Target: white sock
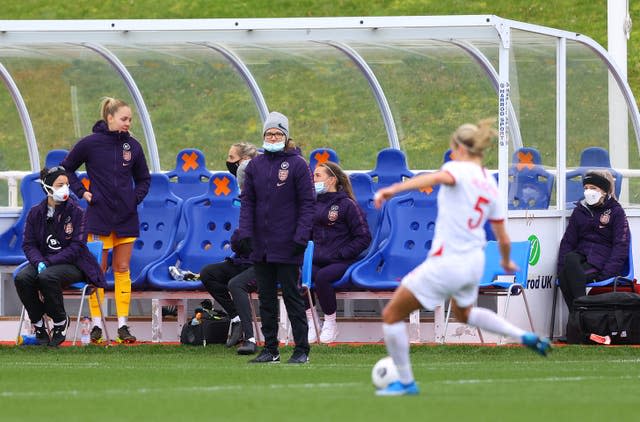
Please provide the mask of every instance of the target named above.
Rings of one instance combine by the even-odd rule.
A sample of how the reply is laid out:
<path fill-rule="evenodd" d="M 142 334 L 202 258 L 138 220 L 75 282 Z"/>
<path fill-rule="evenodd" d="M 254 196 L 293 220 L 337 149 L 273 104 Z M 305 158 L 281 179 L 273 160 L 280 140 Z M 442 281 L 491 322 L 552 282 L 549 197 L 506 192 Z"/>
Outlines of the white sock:
<path fill-rule="evenodd" d="M 92 317 L 92 320 L 93 326 L 96 326 L 102 329 L 102 319 L 99 317 Z"/>
<path fill-rule="evenodd" d="M 402 321 L 392 324 L 383 324 L 384 339 L 388 353 L 392 358 L 397 367 L 400 380 L 404 385 L 414 381 L 409 355 L 409 341 L 404 321 Z"/>
<path fill-rule="evenodd" d="M 252 338 L 249 338 L 246 340 L 255 344 L 256 342 L 256 341 L 255 337 L 250 337 Z"/>
<path fill-rule="evenodd" d="M 58 322 L 54 322 L 54 326 L 61 326 L 66 324 L 67 320 L 65 319 L 63 320 Z"/>
<path fill-rule="evenodd" d="M 127 325 L 127 317 L 118 317 L 118 327 L 121 328 L 123 326 Z"/>
<path fill-rule="evenodd" d="M 236 316 L 229 321 L 232 323 L 239 323 L 241 321 L 239 316 Z"/>
<path fill-rule="evenodd" d="M 312 321 L 313 319 L 312 311 L 310 307 L 308 310 L 307 308 L 305 312 L 308 321 Z"/>
<path fill-rule="evenodd" d="M 330 321 L 336 322 L 336 313 L 332 313 L 334 314 L 325 314 L 324 316 L 324 320 L 325 322 Z"/>
<path fill-rule="evenodd" d="M 34 326 L 39 328 L 43 326 L 43 319 L 41 319 L 32 325 L 34 325 Z"/>
<path fill-rule="evenodd" d="M 525 331 L 508 322 L 489 309 L 477 307 L 473 307 L 469 313 L 468 324 L 495 333 L 519 339 L 525 334 Z"/>

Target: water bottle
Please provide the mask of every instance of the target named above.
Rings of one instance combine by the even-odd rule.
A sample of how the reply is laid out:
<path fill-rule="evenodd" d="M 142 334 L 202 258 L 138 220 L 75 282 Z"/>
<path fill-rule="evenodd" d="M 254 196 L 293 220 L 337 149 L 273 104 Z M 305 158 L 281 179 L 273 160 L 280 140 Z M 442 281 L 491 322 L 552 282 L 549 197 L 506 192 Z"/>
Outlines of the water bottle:
<path fill-rule="evenodd" d="M 37 344 L 34 332 L 33 327 L 29 318 L 25 312 L 25 317 L 23 321 L 22 329 L 18 339 L 18 345 L 33 345 Z"/>
<path fill-rule="evenodd" d="M 179 281 L 183 281 L 184 276 L 183 275 L 181 271 L 176 267 L 174 266 L 170 266 L 168 269 L 170 274 L 173 279 Z"/>
<path fill-rule="evenodd" d="M 81 339 L 81 343 L 84 347 L 90 343 L 90 334 L 91 326 L 90 319 L 86 316 L 82 318 L 81 322 L 81 326 L 80 330 L 81 336 L 80 341 Z"/>

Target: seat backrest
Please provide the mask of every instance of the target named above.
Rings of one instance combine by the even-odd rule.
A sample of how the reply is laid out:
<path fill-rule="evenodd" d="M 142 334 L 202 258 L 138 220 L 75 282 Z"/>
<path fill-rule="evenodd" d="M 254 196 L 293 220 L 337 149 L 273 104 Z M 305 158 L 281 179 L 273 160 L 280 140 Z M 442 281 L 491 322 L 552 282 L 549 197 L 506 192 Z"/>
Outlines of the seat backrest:
<path fill-rule="evenodd" d="M 91 242 L 87 242 L 87 247 L 92 254 L 96 259 L 97 262 L 100 263 L 102 258 L 103 245 L 103 241 L 89 241 Z"/>
<path fill-rule="evenodd" d="M 512 277 L 504 271 L 501 265 L 501 258 L 498 241 L 490 241 L 486 243 L 485 252 L 485 264 L 483 274 L 480 283 L 480 287 L 492 285 L 498 287 L 507 288 L 511 283 Z M 519 267 L 514 275 L 515 277 L 514 282 L 525 288 L 527 284 L 530 251 L 531 243 L 528 240 L 524 241 L 511 242 L 511 260 Z M 509 281 L 500 281 L 499 276 L 505 276 Z"/>
<path fill-rule="evenodd" d="M 374 236 L 378 228 L 380 220 L 380 211 L 374 207 L 374 197 L 375 193 L 373 187 L 373 182 L 370 176 L 366 173 L 351 173 L 349 176 L 354 195 L 358 204 L 364 213 L 368 224 L 370 233 Z"/>
<path fill-rule="evenodd" d="M 608 151 L 600 147 L 587 147 L 582 151 L 580 159 L 580 167 L 597 167 L 610 168 L 611 166 L 610 159 Z"/>
<path fill-rule="evenodd" d="M 180 263 L 180 268 L 197 272 L 206 264 L 221 261 L 232 254 L 230 246 L 230 239 L 233 232 L 238 227 L 239 213 L 240 209 L 234 199 L 238 196 L 238 188 L 236 180 L 230 173 L 224 172 L 212 173 L 206 194 L 185 201 L 183 208 L 183 214 L 185 218 L 187 230 L 184 240 L 179 245 L 177 252 Z"/>
<path fill-rule="evenodd" d="M 204 194 L 208 188 L 208 183 L 211 173 L 206 167 L 206 160 L 204 154 L 198 149 L 189 148 L 181 150 L 176 157 L 176 168 L 166 173 L 170 180 L 172 192 L 183 199 L 186 199 Z"/>
<path fill-rule="evenodd" d="M 368 173 L 372 179 L 376 188 L 385 187 L 397 182 L 401 181 L 405 178 L 411 178 L 414 174 L 408 168 L 406 157 L 403 151 L 392 148 L 387 148 L 380 151 L 377 156 L 377 160 L 375 168 Z"/>
<path fill-rule="evenodd" d="M 64 159 L 68 153 L 68 151 L 64 149 L 55 149 L 49 151 L 46 156 L 45 161 L 45 166 L 50 169 L 51 168 L 59 165 Z"/>
<path fill-rule="evenodd" d="M 149 190 L 143 201 L 138 206 L 138 212 L 140 227 L 139 237 L 135 240 L 130 264 L 131 280 L 146 276 L 142 273 L 150 265 L 161 259 L 173 251 L 178 224 L 181 215 L 183 200 L 171 192 L 169 178 L 163 173 L 152 173 Z"/>
<path fill-rule="evenodd" d="M 536 149 L 532 148 L 523 147 L 514 152 L 512 161 L 512 165 L 509 169 L 509 185 L 508 189 L 509 209 L 547 209 L 550 203 L 555 176 L 545 170 L 541 164 L 541 158 L 540 154 Z"/>
<path fill-rule="evenodd" d="M 327 148 L 319 148 L 312 151 L 309 156 L 309 165 L 312 172 L 313 172 L 318 164 L 322 164 L 328 161 L 339 164 L 339 158 L 337 154 L 333 149 Z"/>
<path fill-rule="evenodd" d="M 301 271 L 301 284 L 307 288 L 312 288 L 312 266 L 314 247 L 314 242 L 311 240 L 309 240 L 304 254 L 303 263 Z"/>

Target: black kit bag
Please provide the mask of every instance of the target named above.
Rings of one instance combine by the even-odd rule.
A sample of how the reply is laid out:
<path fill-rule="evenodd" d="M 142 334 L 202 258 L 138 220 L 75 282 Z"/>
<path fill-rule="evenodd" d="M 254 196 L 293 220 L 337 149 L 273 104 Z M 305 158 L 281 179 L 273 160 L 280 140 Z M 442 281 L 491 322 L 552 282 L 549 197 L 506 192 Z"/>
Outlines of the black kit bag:
<path fill-rule="evenodd" d="M 610 292 L 597 295 L 579 297 L 574 302 L 574 310 L 570 313 L 567 325 L 567 342 L 571 344 L 640 344 L 640 294 L 629 292 Z"/>
<path fill-rule="evenodd" d="M 228 336 L 230 324 L 230 320 L 226 313 L 210 309 L 197 308 L 195 311 L 196 316 L 189 320 L 182 328 L 180 339 L 181 344 L 194 345 L 219 344 L 226 343 Z M 200 318 L 197 317 L 200 312 Z"/>

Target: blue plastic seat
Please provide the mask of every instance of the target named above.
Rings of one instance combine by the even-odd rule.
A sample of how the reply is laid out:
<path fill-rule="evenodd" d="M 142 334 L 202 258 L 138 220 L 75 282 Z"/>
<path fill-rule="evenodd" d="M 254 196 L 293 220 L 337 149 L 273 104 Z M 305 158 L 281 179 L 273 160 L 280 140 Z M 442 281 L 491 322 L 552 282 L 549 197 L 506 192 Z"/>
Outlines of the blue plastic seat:
<path fill-rule="evenodd" d="M 327 148 L 319 148 L 312 151 L 309 156 L 309 165 L 312 172 L 314 171 L 316 166 L 325 162 L 330 161 L 334 163 L 339 164 L 340 160 L 337 154 L 333 149 Z"/>
<path fill-rule="evenodd" d="M 375 168 L 367 174 L 372 178 L 376 190 L 383 187 L 389 186 L 394 183 L 401 181 L 406 178 L 411 178 L 414 174 L 409 170 L 404 152 L 400 150 L 392 148 L 387 148 L 380 151 L 377 156 L 377 160 Z"/>
<path fill-rule="evenodd" d="M 171 182 L 171 189 L 173 193 L 183 199 L 186 199 L 204 194 L 208 189 L 208 182 L 211 176 L 211 172 L 206 167 L 206 160 L 204 155 L 199 149 L 188 148 L 180 151 L 176 157 L 176 168 L 166 173 Z"/>
<path fill-rule="evenodd" d="M 147 277 L 149 285 L 154 289 L 167 290 L 193 290 L 204 289 L 201 281 L 176 281 L 169 274 L 169 266 L 176 266 L 183 270 L 189 270 L 197 274 L 205 265 L 221 261 L 232 254 L 230 246 L 230 237 L 238 225 L 240 208 L 236 205 L 234 200 L 238 194 L 238 186 L 235 178 L 227 172 L 220 172 L 212 175 L 208 184 L 208 191 L 203 195 L 189 199 L 184 204 L 182 213 L 185 218 L 187 230 L 184 240 L 178 244 L 176 250 L 150 268 Z"/>
<path fill-rule="evenodd" d="M 555 176 L 544 169 L 541 163 L 541 158 L 539 153 L 536 149 L 523 147 L 513 153 L 512 165 L 509 170 L 508 205 L 509 209 L 548 209 L 551 198 Z"/>
<path fill-rule="evenodd" d="M 45 166 L 50 169 L 50 168 L 61 165 L 60 164 L 68 154 L 68 151 L 64 149 L 55 149 L 49 151 L 46 156 L 45 161 Z"/>
<path fill-rule="evenodd" d="M 351 280 L 355 286 L 370 290 L 393 290 L 398 286 L 402 278 L 425 259 L 430 249 L 435 231 L 435 223 L 437 215 L 437 205 L 435 195 L 431 195 L 417 191 L 413 191 L 406 194 L 392 198 L 386 204 L 382 218 L 389 224 L 389 232 L 388 239 L 380 240 L 374 251 L 354 268 L 351 274 Z"/>
<path fill-rule="evenodd" d="M 501 256 L 498 241 L 488 241 L 485 248 L 485 263 L 482 277 L 479 283 L 479 295 L 506 296 L 506 301 L 502 317 L 506 320 L 511 296 L 522 296 L 530 326 L 532 332 L 535 331 L 525 292 L 527 285 L 530 252 L 531 246 L 529 240 L 521 241 L 511 242 L 511 260 L 517 265 L 518 269 L 514 274 L 507 274 L 501 265 Z M 446 342 L 446 335 L 451 309 L 451 302 L 446 315 L 444 333 L 442 342 Z M 482 334 L 478 328 L 480 340 L 483 341 Z"/>
<path fill-rule="evenodd" d="M 588 147 L 581 153 L 580 166 L 574 170 L 566 172 L 566 200 L 568 208 L 572 208 L 577 201 L 581 200 L 584 196 L 584 191 L 582 183 L 582 178 L 589 170 L 598 169 L 605 169 L 611 172 L 614 178 L 614 188 L 616 196 L 619 197 L 621 190 L 623 177 L 621 173 L 611 168 L 610 160 L 608 152 L 604 149 L 599 147 Z"/>
<path fill-rule="evenodd" d="M 138 205 L 138 210 L 140 229 L 139 237 L 135 240 L 130 265 L 131 286 L 133 290 L 140 290 L 146 288 L 146 278 L 149 268 L 163 258 L 173 252 L 178 223 L 182 214 L 183 200 L 171 192 L 169 179 L 166 175 L 159 173 L 152 173 L 149 191 L 142 203 Z M 105 275 L 109 290 L 114 288 L 114 272 L 110 266 Z"/>
<path fill-rule="evenodd" d="M 42 201 L 46 197 L 39 181 L 39 173 L 31 173 L 23 178 L 20 185 L 20 189 L 23 205 L 22 209 L 18 218 L 13 225 L 0 235 L 0 265 L 17 265 L 26 260 L 22 247 L 24 230 L 24 226 L 28 213 L 32 207 Z"/>

